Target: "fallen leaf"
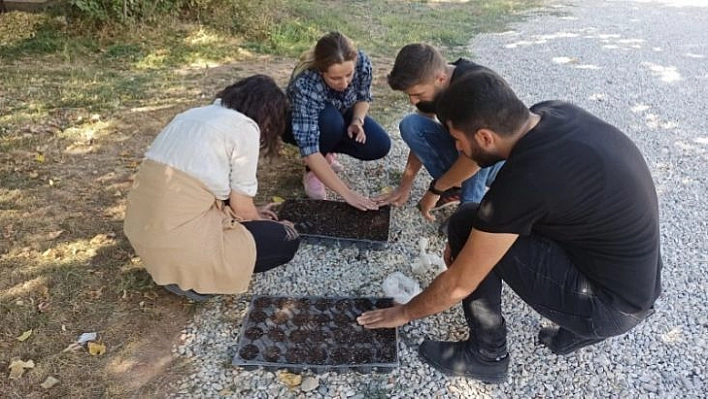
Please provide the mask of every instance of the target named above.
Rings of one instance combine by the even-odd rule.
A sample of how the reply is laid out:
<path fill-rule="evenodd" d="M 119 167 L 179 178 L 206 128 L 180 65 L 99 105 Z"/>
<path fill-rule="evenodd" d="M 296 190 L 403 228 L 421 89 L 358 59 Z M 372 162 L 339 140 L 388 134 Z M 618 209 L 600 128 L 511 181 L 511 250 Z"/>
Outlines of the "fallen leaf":
<path fill-rule="evenodd" d="M 32 335 L 33 331 L 32 329 L 31 329 L 24 332 L 18 337 L 17 338 L 18 341 L 23 342 L 25 341 Z"/>
<path fill-rule="evenodd" d="M 10 369 L 9 378 L 14 380 L 15 379 L 19 379 L 23 374 L 26 369 L 30 369 L 36 367 L 33 360 L 24 361 L 17 359 L 12 361 L 8 367 Z"/>
<path fill-rule="evenodd" d="M 296 387 L 300 385 L 302 381 L 301 375 L 290 373 L 285 371 L 278 374 L 278 377 L 280 381 L 290 388 Z"/>
<path fill-rule="evenodd" d="M 281 203 L 285 201 L 282 197 L 278 196 L 273 196 L 272 198 L 272 202 L 277 203 Z"/>
<path fill-rule="evenodd" d="M 45 162 L 45 158 L 44 154 L 40 153 L 37 153 L 35 156 L 35 161 L 39 163 L 43 163 Z"/>
<path fill-rule="evenodd" d="M 40 386 L 45 389 L 49 389 L 59 383 L 59 380 L 51 376 L 49 376 Z"/>
<path fill-rule="evenodd" d="M 386 186 L 381 189 L 381 194 L 383 195 L 387 195 L 393 192 L 393 188 L 390 186 Z"/>
<path fill-rule="evenodd" d="M 87 343 L 89 353 L 93 356 L 99 356 L 104 354 L 106 350 L 106 346 L 104 344 L 100 343 L 92 342 L 88 342 L 88 345 Z"/>
<path fill-rule="evenodd" d="M 90 299 L 95 299 L 93 300 L 100 299 L 102 295 L 102 293 L 103 287 L 101 287 L 95 290 L 89 290 L 87 294 Z"/>

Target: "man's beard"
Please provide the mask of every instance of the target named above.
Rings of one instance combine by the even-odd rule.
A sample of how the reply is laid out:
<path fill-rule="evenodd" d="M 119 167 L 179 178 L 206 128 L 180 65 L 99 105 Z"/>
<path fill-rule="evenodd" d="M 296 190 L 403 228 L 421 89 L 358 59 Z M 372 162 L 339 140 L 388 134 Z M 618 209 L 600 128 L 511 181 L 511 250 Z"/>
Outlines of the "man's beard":
<path fill-rule="evenodd" d="M 420 112 L 430 114 L 434 114 L 437 112 L 435 104 L 435 101 L 421 101 L 416 104 L 417 108 Z"/>
<path fill-rule="evenodd" d="M 474 145 L 471 145 L 471 153 L 468 157 L 476 163 L 480 168 L 484 168 L 489 167 L 504 159 L 504 158 L 496 154 L 490 153 L 484 151 L 480 148 Z"/>

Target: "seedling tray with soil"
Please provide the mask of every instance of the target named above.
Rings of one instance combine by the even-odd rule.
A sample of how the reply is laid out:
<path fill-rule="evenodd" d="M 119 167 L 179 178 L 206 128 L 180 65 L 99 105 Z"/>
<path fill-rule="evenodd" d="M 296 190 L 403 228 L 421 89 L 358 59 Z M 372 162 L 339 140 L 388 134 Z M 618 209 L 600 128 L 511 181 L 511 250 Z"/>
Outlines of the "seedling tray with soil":
<path fill-rule="evenodd" d="M 367 330 L 357 324 L 356 319 L 363 311 L 394 306 L 392 298 L 344 297 L 303 297 L 255 296 L 251 302 L 239 336 L 237 349 L 232 364 L 247 367 L 263 367 L 269 369 L 286 369 L 295 371 L 309 369 L 315 372 L 352 370 L 364 373 L 375 372 L 388 372 L 399 365 L 397 328 Z"/>
<path fill-rule="evenodd" d="M 286 200 L 277 208 L 278 218 L 293 222 L 297 231 L 304 237 L 318 243 L 330 244 L 337 241 L 350 242 L 374 249 L 382 249 L 389 240 L 390 217 L 391 211 L 390 206 L 383 206 L 377 210 L 361 211 L 344 202 L 305 199 L 307 200 Z"/>

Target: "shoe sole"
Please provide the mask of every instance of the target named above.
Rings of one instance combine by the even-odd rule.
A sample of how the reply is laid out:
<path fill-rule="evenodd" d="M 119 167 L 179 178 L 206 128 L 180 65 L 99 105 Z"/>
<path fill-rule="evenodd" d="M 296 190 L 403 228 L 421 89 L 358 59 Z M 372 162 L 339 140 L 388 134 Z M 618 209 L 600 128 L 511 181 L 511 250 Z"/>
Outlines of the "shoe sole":
<path fill-rule="evenodd" d="M 163 286 L 166 290 L 172 293 L 186 298 L 194 302 L 204 302 L 208 300 L 214 296 L 209 294 L 199 294 L 193 291 L 194 290 L 185 291 L 179 288 L 174 284 L 170 284 Z"/>
<path fill-rule="evenodd" d="M 419 351 L 417 356 L 421 359 L 427 364 L 434 368 L 443 374 L 450 377 L 463 377 L 470 378 L 489 384 L 495 384 L 504 383 L 507 379 L 507 373 L 502 374 L 490 375 L 485 375 L 464 373 L 460 373 L 444 368 L 440 365 L 432 360 L 427 358 Z"/>
<path fill-rule="evenodd" d="M 444 209 L 452 206 L 456 206 L 460 204 L 460 201 L 451 201 L 442 205 L 431 208 L 430 212 L 431 211 L 436 211 Z"/>

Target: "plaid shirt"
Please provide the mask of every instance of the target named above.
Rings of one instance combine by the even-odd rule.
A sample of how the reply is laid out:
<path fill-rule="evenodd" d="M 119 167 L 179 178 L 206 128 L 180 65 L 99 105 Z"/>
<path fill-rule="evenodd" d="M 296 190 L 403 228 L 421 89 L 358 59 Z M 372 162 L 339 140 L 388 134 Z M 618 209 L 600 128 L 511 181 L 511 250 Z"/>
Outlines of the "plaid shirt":
<path fill-rule="evenodd" d="M 352 81 L 344 92 L 338 92 L 327 86 L 320 72 L 316 70 L 305 70 L 291 80 L 286 91 L 292 107 L 292 127 L 293 135 L 303 157 L 319 152 L 319 114 L 327 104 L 331 104 L 343 113 L 350 109 L 357 102 L 369 102 L 373 99 L 371 94 L 372 72 L 372 66 L 369 58 L 364 52 L 359 51 Z"/>

